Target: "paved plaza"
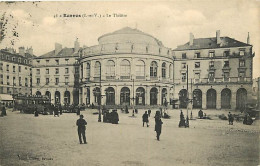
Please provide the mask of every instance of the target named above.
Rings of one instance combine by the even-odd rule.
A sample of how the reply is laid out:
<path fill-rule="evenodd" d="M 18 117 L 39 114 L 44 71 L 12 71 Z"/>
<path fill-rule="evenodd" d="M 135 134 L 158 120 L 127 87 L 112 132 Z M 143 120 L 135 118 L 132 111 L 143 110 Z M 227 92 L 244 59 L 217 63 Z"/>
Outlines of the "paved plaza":
<path fill-rule="evenodd" d="M 227 115 L 228 111 L 204 110 L 213 120 L 200 119 L 190 120 L 190 128 L 179 128 L 179 110 L 169 110 L 172 119 L 162 119 L 163 123 L 160 141 L 156 141 L 156 134 L 154 130 L 154 114 L 156 110 L 153 110 L 150 118 L 150 127 L 142 127 L 142 115 L 145 110 L 139 110 L 135 117 L 131 117 L 131 113 L 127 114 L 119 112 L 119 125 L 98 122 L 98 115 L 92 114 L 98 110 L 86 110 L 81 112 L 84 116 L 88 123 L 86 132 L 87 144 L 79 144 L 77 132 L 76 120 L 79 118 L 76 114 L 63 113 L 60 117 L 53 117 L 52 115 L 35 117 L 31 114 L 21 114 L 17 111 L 13 112 L 8 109 L 6 117 L 0 117 L 0 166 L 11 165 L 68 165 L 107 166 L 168 166 L 178 166 L 187 165 L 198 166 L 205 165 L 214 166 L 218 165 L 223 166 L 238 165 L 245 166 L 258 165 L 259 161 L 259 122 L 255 121 L 252 126 L 244 125 L 240 122 L 234 122 L 234 125 L 228 125 L 228 121 L 218 119 L 217 115 L 224 113 Z M 193 115 L 196 119 L 198 110 L 193 110 Z M 186 118 L 186 109 L 184 113 Z"/>

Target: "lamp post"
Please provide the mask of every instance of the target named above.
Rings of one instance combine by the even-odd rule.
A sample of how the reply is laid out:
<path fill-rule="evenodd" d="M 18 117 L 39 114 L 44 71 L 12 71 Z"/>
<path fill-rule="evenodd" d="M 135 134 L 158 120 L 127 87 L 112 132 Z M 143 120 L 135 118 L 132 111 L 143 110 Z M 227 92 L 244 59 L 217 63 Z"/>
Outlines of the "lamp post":
<path fill-rule="evenodd" d="M 99 83 L 100 90 L 99 97 L 99 102 L 98 100 L 99 104 L 99 111 L 98 122 L 101 122 L 101 104 L 102 96 L 101 92 L 102 94 L 101 85 L 101 63 L 100 66 L 100 74 L 99 72 L 100 76 Z"/>
<path fill-rule="evenodd" d="M 132 89 L 133 93 L 133 99 L 132 97 L 133 103 L 133 112 L 132 116 L 134 116 L 135 108 L 135 103 L 134 99 L 135 101 L 134 92 L 134 76 L 132 76 L 133 82 L 133 91 Z"/>

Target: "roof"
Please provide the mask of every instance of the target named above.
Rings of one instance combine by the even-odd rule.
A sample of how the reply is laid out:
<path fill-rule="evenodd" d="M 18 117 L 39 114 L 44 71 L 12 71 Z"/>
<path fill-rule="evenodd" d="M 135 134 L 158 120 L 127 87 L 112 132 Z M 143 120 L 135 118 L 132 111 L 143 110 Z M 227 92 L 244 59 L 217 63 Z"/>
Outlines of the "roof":
<path fill-rule="evenodd" d="M 252 46 L 252 45 L 241 42 L 237 40 L 233 39 L 229 37 L 220 37 L 221 41 L 221 44 L 217 44 L 217 40 L 216 37 L 212 37 L 214 38 L 198 38 L 193 40 L 193 45 L 190 46 L 188 41 L 186 44 L 178 46 L 177 47 L 174 51 L 186 50 L 203 49 L 209 49 L 222 48 L 233 47 L 237 47 Z"/>
<path fill-rule="evenodd" d="M 123 28 L 118 30 L 111 33 L 108 33 L 103 35 L 98 38 L 98 40 L 103 37 L 116 34 L 135 34 L 144 35 L 154 38 L 158 44 L 158 45 L 162 45 L 162 42 L 160 41 L 156 38 L 149 34 L 142 32 L 141 30 L 135 29 L 129 27 L 125 27 Z"/>
<path fill-rule="evenodd" d="M 6 94 L 0 94 L 0 101 L 12 101 L 13 99 L 12 95 Z"/>
<path fill-rule="evenodd" d="M 55 50 L 53 50 L 49 52 L 38 57 L 35 58 L 44 58 L 59 57 L 66 57 L 77 56 L 79 55 L 74 52 L 74 48 L 65 48 L 67 47 L 63 48 L 56 56 L 55 54 Z"/>

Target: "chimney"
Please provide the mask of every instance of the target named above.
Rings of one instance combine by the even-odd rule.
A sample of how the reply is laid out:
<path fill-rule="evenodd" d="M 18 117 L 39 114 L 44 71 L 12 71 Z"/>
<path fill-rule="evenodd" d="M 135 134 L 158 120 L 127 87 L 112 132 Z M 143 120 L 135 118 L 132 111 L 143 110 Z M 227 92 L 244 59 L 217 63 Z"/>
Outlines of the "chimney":
<path fill-rule="evenodd" d="M 62 49 L 62 45 L 58 43 L 55 43 L 55 55 L 57 55 Z"/>
<path fill-rule="evenodd" d="M 7 51 L 10 53 L 14 54 L 15 52 L 13 48 L 7 48 Z"/>
<path fill-rule="evenodd" d="M 248 31 L 247 43 L 248 44 L 250 44 L 250 36 Z"/>
<path fill-rule="evenodd" d="M 23 56 L 25 56 L 25 48 L 23 47 L 19 47 L 19 54 Z"/>
<path fill-rule="evenodd" d="M 216 36 L 217 44 L 221 44 L 220 34 L 220 30 L 217 30 L 216 32 Z"/>
<path fill-rule="evenodd" d="M 80 44 L 79 46 L 78 38 L 76 38 L 76 41 L 74 43 L 74 52 L 78 52 L 79 50 Z"/>
<path fill-rule="evenodd" d="M 31 55 L 33 55 L 33 50 L 31 46 L 29 49 L 27 47 L 26 53 L 27 53 Z"/>
<path fill-rule="evenodd" d="M 193 45 L 194 37 L 193 33 L 190 33 L 190 37 L 189 46 L 192 46 Z"/>

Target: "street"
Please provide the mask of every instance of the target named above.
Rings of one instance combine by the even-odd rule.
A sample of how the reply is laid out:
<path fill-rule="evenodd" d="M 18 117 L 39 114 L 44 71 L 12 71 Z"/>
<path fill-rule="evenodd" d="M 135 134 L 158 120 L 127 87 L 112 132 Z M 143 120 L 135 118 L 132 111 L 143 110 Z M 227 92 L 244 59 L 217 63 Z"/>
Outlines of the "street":
<path fill-rule="evenodd" d="M 259 120 L 254 122 L 252 126 L 244 125 L 240 122 L 234 122 L 234 125 L 228 125 L 228 121 L 218 119 L 217 115 L 224 113 L 227 117 L 228 111 L 208 110 L 203 110 L 213 120 L 202 119 L 190 120 L 190 128 L 178 128 L 180 110 L 168 110 L 172 119 L 163 119 L 162 133 L 159 141 L 156 140 L 156 134 L 154 130 L 154 115 L 156 110 L 153 110 L 150 118 L 150 127 L 142 127 L 142 116 L 145 110 L 139 110 L 135 117 L 131 117 L 133 111 L 130 109 L 130 114 L 121 113 L 118 109 L 119 117 L 119 125 L 114 124 L 98 122 L 98 115 L 92 114 L 98 110 L 86 110 L 81 112 L 88 123 L 86 131 L 87 144 L 79 144 L 77 132 L 76 120 L 80 117 L 73 113 L 64 113 L 58 117 L 50 115 L 35 117 L 31 114 L 21 114 L 17 111 L 7 110 L 7 116 L 0 118 L 0 165 L 60 165 L 115 166 L 159 166 L 188 165 L 197 166 L 204 165 L 215 166 L 217 165 L 226 166 L 234 165 L 249 166 L 259 165 Z M 197 118 L 198 110 L 193 110 L 193 117 Z M 183 111 L 186 119 L 186 110 Z"/>

